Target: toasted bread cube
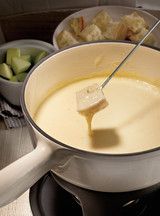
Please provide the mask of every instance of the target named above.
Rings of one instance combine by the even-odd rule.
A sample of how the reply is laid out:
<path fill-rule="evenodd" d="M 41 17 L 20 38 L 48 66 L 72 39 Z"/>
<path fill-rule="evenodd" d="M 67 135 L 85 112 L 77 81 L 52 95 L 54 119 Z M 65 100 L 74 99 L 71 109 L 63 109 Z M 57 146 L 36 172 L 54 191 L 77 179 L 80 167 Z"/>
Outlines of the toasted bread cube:
<path fill-rule="evenodd" d="M 85 19 L 81 16 L 82 17 L 72 18 L 69 22 L 69 24 L 71 28 L 76 35 L 79 35 L 82 30 L 83 30 L 85 25 L 84 20 Z"/>
<path fill-rule="evenodd" d="M 114 40 L 115 38 L 115 34 L 118 24 L 118 22 L 112 22 L 110 23 L 109 24 L 107 29 L 103 34 L 103 36 L 106 38 L 104 39 L 109 39 Z"/>
<path fill-rule="evenodd" d="M 80 36 L 83 40 L 88 41 L 93 41 L 105 39 L 104 38 L 102 34 L 100 29 L 94 24 L 89 24 L 91 25 L 87 25 L 80 34 Z"/>
<path fill-rule="evenodd" d="M 132 34 L 134 33 L 130 31 L 129 33 L 128 31 L 128 37 L 131 41 L 135 42 L 139 42 L 145 35 L 149 30 L 145 28 L 142 28 L 140 32 L 136 34 Z M 152 33 L 145 39 L 144 44 L 149 45 L 150 45 L 150 46 L 155 44 L 155 38 Z"/>
<path fill-rule="evenodd" d="M 83 115 L 90 115 L 95 113 L 105 108 L 108 104 L 102 90 L 98 84 L 94 84 L 92 85 L 87 87 L 83 89 L 76 93 L 77 107 L 77 111 Z"/>
<path fill-rule="evenodd" d="M 123 21 L 122 21 L 118 23 L 117 28 L 115 28 L 115 39 L 120 40 L 125 40 L 127 36 L 128 29 L 126 25 Z"/>
<path fill-rule="evenodd" d="M 57 41 L 59 48 L 60 48 L 76 44 L 78 43 L 78 40 L 68 31 L 66 30 L 62 30 L 64 31 L 61 31 L 57 37 Z"/>
<path fill-rule="evenodd" d="M 96 25 L 100 28 L 102 32 L 105 32 L 109 23 L 112 21 L 111 17 L 109 16 L 107 12 L 103 10 L 104 11 L 101 11 L 93 18 L 92 23 Z"/>
<path fill-rule="evenodd" d="M 127 35 L 127 27 L 123 21 L 119 22 L 113 22 L 109 23 L 107 30 L 103 34 L 106 39 L 117 40 L 122 40 L 126 39 Z"/>
<path fill-rule="evenodd" d="M 129 30 L 133 32 L 133 33 L 137 33 L 141 31 L 141 29 L 146 28 L 147 28 L 147 25 L 144 19 L 135 12 L 129 15 L 124 16 L 122 19 L 125 23 L 128 29 Z"/>

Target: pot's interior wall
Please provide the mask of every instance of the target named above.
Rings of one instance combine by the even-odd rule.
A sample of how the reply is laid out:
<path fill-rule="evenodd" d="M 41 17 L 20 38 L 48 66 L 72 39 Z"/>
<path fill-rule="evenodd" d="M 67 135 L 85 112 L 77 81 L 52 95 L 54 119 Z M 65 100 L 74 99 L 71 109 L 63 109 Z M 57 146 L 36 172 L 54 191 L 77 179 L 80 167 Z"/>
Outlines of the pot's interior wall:
<path fill-rule="evenodd" d="M 133 47 L 135 45 L 120 43 L 112 43 L 98 43 L 85 45 L 72 48 L 62 51 L 54 55 L 49 58 L 35 69 L 34 73 L 32 73 L 30 77 L 26 86 L 25 95 L 25 101 L 29 112 L 32 117 L 40 104 L 58 84 L 63 83 L 66 81 L 70 81 L 73 79 L 91 74 L 97 73 L 100 74 L 105 72 L 107 74 L 111 72 L 119 63 Z M 160 52 L 146 47 L 140 47 L 138 50 L 117 74 L 117 75 L 134 76 L 139 76 L 144 78 L 153 82 L 156 80 L 157 84 L 160 79 Z"/>

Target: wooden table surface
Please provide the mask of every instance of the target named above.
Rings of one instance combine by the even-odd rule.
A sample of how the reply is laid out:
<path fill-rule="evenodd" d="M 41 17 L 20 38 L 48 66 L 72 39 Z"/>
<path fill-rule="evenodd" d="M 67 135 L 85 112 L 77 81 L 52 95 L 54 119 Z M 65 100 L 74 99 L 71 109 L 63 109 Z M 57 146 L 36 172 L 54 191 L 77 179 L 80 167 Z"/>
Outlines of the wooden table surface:
<path fill-rule="evenodd" d="M 30 152 L 33 148 L 30 137 L 28 131 L 29 130 L 25 127 L 16 129 L 6 130 L 4 124 L 2 120 L 0 120 L 0 169 L 1 169 L 25 154 Z M 28 191 L 23 194 L 23 195 L 13 202 L 8 205 L 4 207 L 0 208 L 0 216 L 32 216 L 32 214 L 29 203 L 29 189 Z"/>

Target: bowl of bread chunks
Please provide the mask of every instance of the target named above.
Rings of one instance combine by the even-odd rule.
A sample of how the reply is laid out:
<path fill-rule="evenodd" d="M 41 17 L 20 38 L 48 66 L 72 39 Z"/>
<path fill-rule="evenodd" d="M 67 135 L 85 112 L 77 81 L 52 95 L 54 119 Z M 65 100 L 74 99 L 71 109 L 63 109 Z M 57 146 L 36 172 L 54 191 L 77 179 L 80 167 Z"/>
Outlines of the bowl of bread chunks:
<path fill-rule="evenodd" d="M 150 27 L 157 21 L 157 18 L 150 14 L 144 11 L 138 9 L 120 6 L 101 6 L 97 7 L 94 7 L 81 10 L 69 16 L 62 21 L 57 27 L 54 33 L 53 38 L 53 43 L 56 49 L 60 49 L 65 47 L 74 45 L 79 43 L 97 41 L 106 40 L 111 41 L 115 40 L 122 41 L 126 40 L 131 42 L 136 43 L 142 39 L 144 35 L 148 32 Z M 160 42 L 160 27 L 157 27 L 153 34 L 151 34 L 144 42 L 145 45 L 154 46 L 158 46 Z"/>

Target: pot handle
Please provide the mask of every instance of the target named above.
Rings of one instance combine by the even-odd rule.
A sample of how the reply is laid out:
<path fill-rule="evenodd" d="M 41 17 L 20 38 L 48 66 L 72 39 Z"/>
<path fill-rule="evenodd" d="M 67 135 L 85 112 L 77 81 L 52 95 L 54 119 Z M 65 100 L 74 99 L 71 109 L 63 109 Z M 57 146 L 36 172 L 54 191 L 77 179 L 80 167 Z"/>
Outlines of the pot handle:
<path fill-rule="evenodd" d="M 48 144 L 40 143 L 40 141 L 37 145 L 36 149 L 9 165 L 0 171 L 0 207 L 5 205 L 14 200 L 27 190 L 30 187 L 40 178 L 48 171 L 52 168 L 53 160 L 52 161 L 52 156 L 54 151 L 53 147 L 52 147 Z"/>

